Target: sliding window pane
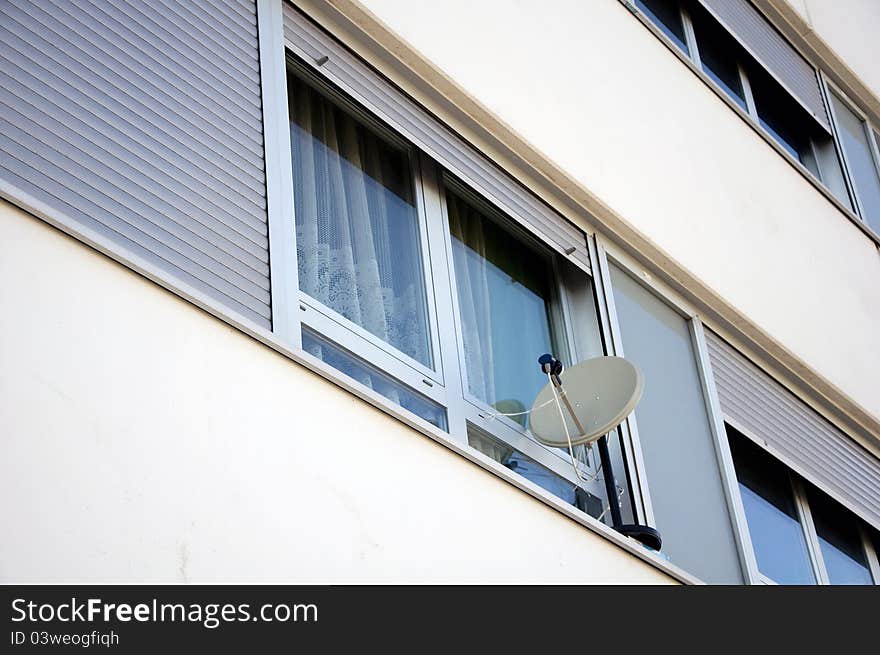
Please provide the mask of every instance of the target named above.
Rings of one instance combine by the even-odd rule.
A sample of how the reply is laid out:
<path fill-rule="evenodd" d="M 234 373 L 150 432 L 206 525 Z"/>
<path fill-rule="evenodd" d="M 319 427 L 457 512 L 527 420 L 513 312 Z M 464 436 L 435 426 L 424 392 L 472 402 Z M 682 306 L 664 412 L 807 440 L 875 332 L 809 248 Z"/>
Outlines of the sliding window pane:
<path fill-rule="evenodd" d="M 685 54 L 689 54 L 678 0 L 637 0 L 636 4 L 641 11 L 682 50 Z"/>
<path fill-rule="evenodd" d="M 862 217 L 875 231 L 880 232 L 880 178 L 874 158 L 865 123 L 842 100 L 832 93 L 831 98 L 840 134 L 842 144 L 862 209 Z"/>
<path fill-rule="evenodd" d="M 711 584 L 742 584 L 743 579 L 712 433 L 688 320 L 612 262 L 609 267 L 624 356 L 638 367 L 644 376 L 644 393 L 635 411 L 655 522 L 663 538 L 663 551 L 676 564 Z"/>
<path fill-rule="evenodd" d="M 415 205 L 409 151 L 385 139 L 302 77 L 289 72 L 288 83 L 299 284 L 304 293 L 419 362 L 432 366 L 418 216 Z"/>
<path fill-rule="evenodd" d="M 722 88 L 729 97 L 747 111 L 745 96 L 739 72 L 738 61 L 740 57 L 740 48 L 733 37 L 705 12 L 695 7 L 692 15 L 697 46 L 703 70 Z"/>
<path fill-rule="evenodd" d="M 443 407 L 391 378 L 335 344 L 304 328 L 302 336 L 304 350 L 351 378 L 443 430 L 447 430 L 446 413 Z"/>
<path fill-rule="evenodd" d="M 819 541 L 822 555 L 831 585 L 871 585 L 873 582 L 860 534 L 858 519 L 850 512 L 823 493 L 811 487 L 808 491 L 808 500 Z"/>
<path fill-rule="evenodd" d="M 468 430 L 468 441 L 471 446 L 552 494 L 582 511 L 598 518 L 603 512 L 602 500 L 536 462 L 524 454 L 501 441 L 490 437 L 474 430 Z"/>
<path fill-rule="evenodd" d="M 472 395 L 503 412 L 512 413 L 528 410 L 546 380 L 539 372 L 537 358 L 545 352 L 558 352 L 554 346 L 551 318 L 552 278 L 551 260 L 477 206 L 454 191 L 447 190 L 447 207 L 450 229 L 468 389 Z M 527 421 L 523 415 L 520 421 L 525 427 Z"/>
<path fill-rule="evenodd" d="M 785 149 L 815 175 L 820 176 L 811 141 L 812 135 L 828 137 L 807 114 L 805 109 L 764 70 L 754 63 L 749 67 L 748 74 L 759 122 L 764 129 Z"/>
<path fill-rule="evenodd" d="M 763 574 L 780 584 L 816 584 L 803 531 L 798 517 L 788 471 L 783 466 L 738 432 L 728 426 L 728 436 L 749 530 L 759 569 Z"/>

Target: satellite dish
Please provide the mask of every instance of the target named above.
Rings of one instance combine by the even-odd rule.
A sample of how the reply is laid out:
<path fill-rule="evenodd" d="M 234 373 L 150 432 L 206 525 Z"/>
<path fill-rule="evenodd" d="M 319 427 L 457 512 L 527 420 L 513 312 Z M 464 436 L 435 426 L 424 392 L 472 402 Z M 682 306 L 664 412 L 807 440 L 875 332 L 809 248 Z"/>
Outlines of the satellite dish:
<path fill-rule="evenodd" d="M 551 381 L 540 392 L 534 402 L 530 415 L 530 428 L 535 437 L 543 444 L 554 447 L 567 448 L 569 444 L 563 420 L 567 426 L 572 445 L 591 443 L 617 427 L 633 410 L 642 396 L 644 379 L 640 371 L 629 361 L 619 357 L 607 356 L 587 360 L 564 370 L 557 376 L 562 385 L 564 392 Z M 554 399 L 554 389 L 562 406 L 562 417 Z"/>

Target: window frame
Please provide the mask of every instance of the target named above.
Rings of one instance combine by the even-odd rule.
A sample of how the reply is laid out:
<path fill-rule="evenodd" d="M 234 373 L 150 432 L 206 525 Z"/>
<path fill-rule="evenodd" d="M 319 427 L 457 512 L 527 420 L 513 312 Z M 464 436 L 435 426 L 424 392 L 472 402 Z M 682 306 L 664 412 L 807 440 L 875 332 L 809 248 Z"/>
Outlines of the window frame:
<path fill-rule="evenodd" d="M 818 176 L 795 157 L 760 125 L 750 88 L 746 91 L 748 111 L 744 110 L 703 71 L 690 17 L 683 3 L 679 4 L 685 26 L 685 30 L 689 52 L 686 53 L 657 26 L 653 23 L 652 19 L 631 0 L 618 0 L 647 29 L 662 43 L 766 142 L 791 165 L 852 223 L 880 248 L 880 234 L 864 221 L 860 215 L 836 196 L 822 178 L 821 169 Z M 826 84 L 827 78 L 821 69 L 816 68 L 824 103 L 829 114 L 832 132 L 832 143 L 839 162 L 847 193 L 847 202 L 854 203 L 851 181 L 848 170 L 843 161 L 843 154 L 836 137 L 835 119 L 831 115 Z M 815 144 L 811 138 L 811 148 L 814 159 L 818 160 Z M 796 101 L 800 102 L 796 97 L 792 96 Z"/>
<path fill-rule="evenodd" d="M 787 472 L 787 482 L 791 491 L 815 581 L 816 586 L 828 586 L 832 585 L 827 571 L 804 482 L 793 470 L 775 458 L 773 454 L 761 447 L 761 441 L 747 429 L 727 417 L 723 417 L 723 423 L 739 432 L 744 438 L 752 442 L 763 451 L 764 455 L 777 461 Z M 880 560 L 863 522 L 845 507 L 840 507 L 856 521 L 867 566 L 875 587 L 880 585 Z M 741 524 L 740 528 L 748 538 L 748 545 L 751 550 L 750 558 L 754 564 L 749 576 L 751 584 L 764 584 L 779 585 L 777 581 L 761 571 L 758 567 L 754 549 L 751 543 L 751 533 L 744 510 L 736 513 L 736 521 Z M 741 492 L 738 485 L 734 489 L 738 506 L 743 507 Z M 735 466 L 731 457 L 728 474 L 733 474 L 734 483 L 737 479 Z M 724 440 L 729 439 L 725 429 Z M 822 490 L 816 489 L 817 493 L 825 494 Z"/>
<path fill-rule="evenodd" d="M 529 435 L 526 429 L 508 417 L 499 414 L 497 410 L 471 393 L 468 388 L 460 306 L 455 287 L 455 275 L 453 250 L 446 197 L 447 190 L 457 194 L 503 228 L 548 258 L 549 287 L 552 295 L 551 303 L 556 305 L 557 325 L 550 324 L 555 339 L 563 342 L 568 354 L 576 351 L 573 335 L 568 296 L 558 270 L 558 255 L 542 240 L 540 235 L 531 233 L 487 199 L 439 165 L 435 165 L 437 202 L 442 212 L 442 221 L 438 221 L 444 238 L 443 244 L 451 293 L 451 330 L 454 334 L 456 365 L 461 394 L 450 402 L 460 401 L 461 407 L 459 413 L 468 424 L 519 451 L 547 469 L 597 497 L 604 498 L 604 488 L 598 479 L 585 486 L 572 469 L 569 453 L 542 444 Z M 589 478 L 595 471 L 577 459 L 579 473 Z M 464 432 L 466 442 L 468 429 L 466 424 Z M 583 275 L 593 276 L 582 270 Z M 534 364 L 537 372 L 537 357 Z M 594 455 L 590 462 L 597 461 Z"/>
<path fill-rule="evenodd" d="M 297 76 L 330 102 L 336 105 L 379 137 L 405 153 L 412 186 L 413 201 L 419 233 L 419 252 L 422 270 L 420 279 L 425 300 L 427 334 L 433 369 L 411 357 L 314 298 L 298 287 L 297 296 L 301 313 L 301 321 L 314 331 L 323 334 L 341 346 L 427 396 L 441 403 L 445 401 L 443 368 L 439 345 L 439 329 L 437 323 L 437 312 L 431 291 L 434 287 L 434 263 L 430 257 L 427 229 L 428 218 L 421 181 L 419 161 L 415 147 L 350 99 L 340 90 L 308 69 L 302 60 L 288 50 L 285 58 L 286 70 Z"/>
<path fill-rule="evenodd" d="M 825 98 L 828 113 L 831 120 L 834 142 L 843 166 L 844 176 L 855 214 L 864 227 L 874 233 L 874 228 L 868 223 L 855 181 L 853 170 L 840 133 L 839 121 L 832 99 L 832 95 L 842 102 L 862 123 L 876 174 L 880 180 L 880 144 L 877 136 L 880 129 L 873 124 L 869 116 L 856 105 L 842 89 L 831 81 L 826 75 L 820 74 L 821 85 Z"/>

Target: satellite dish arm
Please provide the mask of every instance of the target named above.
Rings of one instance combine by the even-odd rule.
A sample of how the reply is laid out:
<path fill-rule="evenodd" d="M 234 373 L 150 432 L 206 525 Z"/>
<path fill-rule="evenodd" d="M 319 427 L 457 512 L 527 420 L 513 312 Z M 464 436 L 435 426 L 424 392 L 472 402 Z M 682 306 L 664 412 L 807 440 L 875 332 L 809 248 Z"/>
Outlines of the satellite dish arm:
<path fill-rule="evenodd" d="M 654 527 L 638 524 L 623 524 L 620 503 L 615 482 L 608 443 L 607 435 L 603 435 L 597 441 L 604 483 L 613 527 L 616 531 L 633 538 L 652 549 L 659 551 L 662 546 L 662 539 L 660 534 Z M 550 354 L 542 354 L 538 360 L 542 373 L 549 377 L 554 387 L 558 390 L 567 410 L 580 434 L 586 434 L 579 419 L 566 394 L 560 376 L 564 369 L 563 363 L 557 358 Z"/>
<path fill-rule="evenodd" d="M 601 466 L 603 473 L 603 479 L 613 527 L 619 530 L 623 523 L 621 509 L 616 487 L 607 439 L 604 435 L 598 439 L 597 444 Z M 559 391 L 564 404 L 580 435 L 586 433 L 564 390 L 560 377 L 564 369 L 563 363 L 557 358 L 550 354 L 544 354 L 538 358 L 538 362 L 543 373 L 549 376 L 552 383 Z"/>

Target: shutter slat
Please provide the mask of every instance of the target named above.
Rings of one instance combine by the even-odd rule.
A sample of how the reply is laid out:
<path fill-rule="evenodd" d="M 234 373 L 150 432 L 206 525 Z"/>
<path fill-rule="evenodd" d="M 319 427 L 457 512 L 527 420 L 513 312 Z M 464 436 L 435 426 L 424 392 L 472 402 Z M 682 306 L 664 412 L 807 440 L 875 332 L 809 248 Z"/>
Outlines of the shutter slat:
<path fill-rule="evenodd" d="M 255 2 L 235 2 L 234 8 L 218 13 L 227 0 L 219 0 L 207 11 L 171 12 L 157 0 L 105 3 L 86 0 L 31 2 L 11 0 L 0 5 L 0 153 L 0 176 L 8 200 L 39 204 L 48 221 L 56 211 L 61 226 L 83 225 L 83 233 L 99 235 L 102 250 L 153 264 L 154 275 L 199 291 L 255 325 L 271 328 L 270 287 L 261 98 Z"/>
<path fill-rule="evenodd" d="M 830 133 L 830 123 L 823 98 L 816 69 L 798 52 L 748 0 L 699 0 L 706 8 L 806 110 L 810 113 L 821 126 Z"/>
<path fill-rule="evenodd" d="M 722 411 L 726 418 L 742 427 L 747 435 L 760 440 L 758 444 L 777 456 L 781 461 L 875 527 L 880 529 L 880 461 L 817 413 L 713 333 L 706 330 L 707 347 Z"/>
<path fill-rule="evenodd" d="M 245 267 L 192 230 L 183 226 L 174 219 L 179 217 L 166 217 L 150 209 L 132 196 L 127 196 L 124 204 L 117 199 L 126 194 L 112 184 L 65 155 L 55 148 L 42 143 L 0 118 L 0 146 L 9 157 L 50 177 L 68 191 L 79 194 L 95 212 L 99 212 L 115 224 L 125 224 L 189 259 L 207 272 L 225 278 L 229 289 L 242 290 L 268 303 L 268 294 L 250 281 L 242 274 Z M 124 233 L 133 240 L 138 240 L 130 231 Z"/>
<path fill-rule="evenodd" d="M 329 79 L 460 179 L 507 213 L 529 231 L 541 236 L 542 240 L 585 270 L 590 271 L 589 255 L 584 233 L 534 196 L 418 105 L 391 85 L 325 33 L 315 28 L 308 19 L 291 6 L 284 4 L 284 25 L 286 45 L 316 71 Z M 319 68 L 314 62 L 325 54 L 330 59 Z M 570 248 L 576 249 L 571 254 L 565 252 Z"/>
<path fill-rule="evenodd" d="M 127 106 L 137 106 L 143 120 L 149 120 L 188 143 L 202 143 L 212 151 L 214 158 L 218 155 L 244 173 L 263 183 L 261 163 L 255 156 L 249 159 L 224 141 L 224 133 L 220 130 L 213 130 L 210 123 L 196 117 L 197 124 L 192 123 L 189 116 L 179 116 L 156 100 L 152 95 L 143 91 L 136 76 L 125 76 L 104 70 L 86 53 L 76 50 L 71 43 L 53 33 L 44 38 L 44 30 L 38 23 L 8 4 L 3 4 L 1 12 L 11 19 L 10 29 L 18 35 L 27 34 L 27 40 L 17 39 L 15 48 L 23 53 L 30 51 L 32 60 L 42 60 L 51 59 L 51 66 L 58 66 L 67 75 L 76 75 L 84 89 L 101 91 L 118 103 Z M 70 26 L 67 32 L 75 32 L 74 26 Z"/>
<path fill-rule="evenodd" d="M 253 117 L 260 118 L 261 98 L 250 85 L 255 76 L 252 71 L 244 75 L 245 82 L 234 76 L 218 76 L 210 64 L 211 52 L 194 48 L 191 44 L 191 37 L 178 31 L 170 34 L 128 5 L 108 5 L 105 9 L 106 15 L 101 19 L 109 29 L 120 29 L 124 31 L 128 44 L 137 43 L 140 49 L 149 54 L 151 60 L 162 62 L 161 66 L 174 66 L 179 78 L 188 82 L 195 77 L 200 86 L 199 90 L 221 106 L 230 101 Z M 68 0 L 84 10 L 95 4 L 89 0 Z M 166 56 L 170 51 L 176 54 L 170 62 Z M 199 72 L 198 76 L 189 75 L 189 71 Z M 139 5 L 138 10 L 142 11 L 147 5 Z"/>
<path fill-rule="evenodd" d="M 178 117 L 178 122 L 193 130 L 203 138 L 214 139 L 232 152 L 239 152 L 243 160 L 256 165 L 260 157 L 259 133 L 242 121 L 236 124 L 213 108 L 199 102 L 196 96 L 201 83 L 194 74 L 189 84 L 182 84 L 176 80 L 173 72 L 176 62 L 169 58 L 158 75 L 152 67 L 151 63 L 134 43 L 130 43 L 121 28 L 115 33 L 108 31 L 97 17 L 91 18 L 66 2 L 50 15 L 51 8 L 30 7 L 28 14 L 13 4 L 7 6 L 8 15 L 34 34 L 40 35 L 46 43 L 54 43 L 54 48 L 74 57 L 81 66 L 117 88 L 131 89 L 130 80 L 135 76 L 139 77 L 138 91 L 153 102 L 153 108 L 158 114 L 170 113 Z M 200 129 L 203 114 L 214 124 L 230 128 L 217 130 L 221 136 Z"/>
<path fill-rule="evenodd" d="M 144 120 L 137 121 L 138 116 L 129 107 L 101 97 L 101 92 L 86 94 L 82 83 L 79 88 L 72 83 L 80 83 L 79 79 L 69 75 L 63 80 L 55 71 L 44 67 L 39 62 L 23 56 L 0 38 L 0 57 L 12 64 L 4 72 L 18 83 L 39 94 L 48 102 L 47 107 L 63 106 L 68 113 L 86 122 L 97 120 L 94 127 L 103 129 L 108 136 L 125 138 L 149 150 L 151 157 L 164 166 L 185 172 L 187 177 L 235 203 L 241 203 L 244 198 L 254 205 L 256 210 L 246 203 L 242 203 L 248 214 L 263 216 L 265 211 L 265 197 L 259 191 L 260 187 L 250 180 L 243 181 L 240 176 L 232 176 L 228 167 L 224 169 L 211 159 L 212 152 L 204 147 L 189 150 L 187 160 L 176 156 L 176 151 L 183 143 L 174 143 L 166 132 Z M 263 218 L 249 224 L 253 229 L 268 233 Z M 9 42 L 14 41 L 7 31 L 0 26 L 0 36 L 10 36 Z M 113 129 L 105 129 L 112 125 Z"/>
<path fill-rule="evenodd" d="M 113 133 L 113 138 L 101 133 L 75 115 L 69 114 L 63 123 L 44 111 L 48 105 L 41 96 L 15 79 L 0 72 L 0 101 L 10 110 L 32 118 L 37 124 L 37 129 L 50 131 L 53 137 L 75 145 L 116 171 L 126 171 L 130 180 L 136 180 L 138 184 L 164 201 L 168 193 L 173 195 L 169 202 L 180 201 L 191 215 L 201 216 L 200 223 L 213 218 L 220 221 L 219 233 L 261 261 L 266 261 L 267 236 L 234 215 L 242 210 L 221 197 L 209 197 L 188 185 L 184 176 L 182 180 L 156 166 L 150 152 L 143 148 L 136 142 Z M 119 145 L 129 146 L 130 158 L 124 159 L 116 154 Z M 259 214 L 255 207 L 249 212 L 258 221 Z"/>

